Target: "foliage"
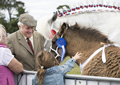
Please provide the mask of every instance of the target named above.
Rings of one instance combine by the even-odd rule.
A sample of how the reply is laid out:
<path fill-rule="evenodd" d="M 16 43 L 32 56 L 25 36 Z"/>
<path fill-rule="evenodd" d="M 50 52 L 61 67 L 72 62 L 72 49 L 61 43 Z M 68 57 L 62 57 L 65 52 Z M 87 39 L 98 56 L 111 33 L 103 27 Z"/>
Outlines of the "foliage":
<path fill-rule="evenodd" d="M 12 14 L 15 9 L 15 12 L 17 8 L 25 6 L 24 5 L 24 3 L 20 1 L 12 0 L 1 0 L 0 4 L 0 8 L 3 10 L 7 10 L 8 11 L 10 22 L 12 18 L 12 15 L 14 14 Z"/>
<path fill-rule="evenodd" d="M 71 8 L 67 5 L 59 5 L 57 8 L 58 12 L 60 12 L 59 9 L 61 9 L 66 10 L 64 8 L 65 6 L 68 10 L 69 9 Z"/>
<path fill-rule="evenodd" d="M 4 25 L 5 26 L 7 22 L 5 19 L 5 18 L 4 14 L 0 12 L 0 24 Z"/>
<path fill-rule="evenodd" d="M 6 19 L 5 14 L 1 13 L 0 14 L 0 24 L 2 24 L 6 27 L 6 31 L 9 33 L 12 33 L 16 31 L 17 29 L 18 31 L 18 26 L 17 25 L 18 19 L 20 15 L 21 14 L 26 13 L 24 7 L 24 3 L 20 1 L 14 0 L 0 0 L 0 10 L 6 10 L 7 11 L 9 16 L 9 20 L 4 20 Z M 17 12 L 15 13 L 17 14 L 13 14 L 14 12 L 13 11 Z"/>
<path fill-rule="evenodd" d="M 64 9 L 62 8 L 65 7 L 69 9 L 71 8 L 67 5 L 60 5 L 56 8 L 58 9 L 62 9 L 60 8 Z"/>
<path fill-rule="evenodd" d="M 70 72 L 67 72 L 67 74 L 72 74 L 77 75 L 81 75 L 80 68 L 76 63 L 75 66 Z M 68 55 L 60 64 L 60 66 L 64 64 L 65 63 L 67 63 L 65 62 L 71 58 L 69 57 Z"/>

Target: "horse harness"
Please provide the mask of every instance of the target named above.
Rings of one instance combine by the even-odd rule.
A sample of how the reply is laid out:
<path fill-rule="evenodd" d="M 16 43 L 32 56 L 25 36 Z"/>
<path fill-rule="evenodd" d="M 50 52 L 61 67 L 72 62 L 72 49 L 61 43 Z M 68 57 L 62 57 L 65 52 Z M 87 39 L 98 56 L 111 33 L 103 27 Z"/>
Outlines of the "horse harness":
<path fill-rule="evenodd" d="M 50 48 L 50 49 L 57 54 L 55 57 L 56 58 L 60 57 L 63 58 L 64 58 L 65 52 L 65 45 L 63 45 L 61 46 L 63 51 L 62 50 L 63 54 L 61 57 L 60 54 L 59 55 L 58 50 L 59 46 L 57 45 L 56 49 L 53 49 L 51 45 Z M 62 37 L 63 39 L 62 40 L 64 39 L 65 40 L 64 38 L 63 37 L 63 33 L 62 35 L 59 34 L 59 31 L 58 33 L 60 36 L 61 39 Z M 66 29 L 68 29 L 67 26 Z M 64 41 L 64 43 L 65 42 L 67 41 Z M 62 61 L 62 60 L 61 59 L 61 61 Z"/>
<path fill-rule="evenodd" d="M 101 51 L 102 51 L 102 62 L 105 63 L 106 63 L 105 50 L 105 48 L 111 46 L 113 44 L 107 44 L 109 45 L 105 45 L 94 52 L 82 65 L 80 62 L 80 69 L 82 74 L 82 71 L 85 65 L 97 54 Z"/>

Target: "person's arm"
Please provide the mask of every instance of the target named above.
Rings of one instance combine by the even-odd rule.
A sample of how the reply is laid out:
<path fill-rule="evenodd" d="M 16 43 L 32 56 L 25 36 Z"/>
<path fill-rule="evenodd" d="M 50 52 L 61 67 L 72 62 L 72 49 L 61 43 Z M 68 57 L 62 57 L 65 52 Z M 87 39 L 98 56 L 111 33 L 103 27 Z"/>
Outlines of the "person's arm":
<path fill-rule="evenodd" d="M 78 52 L 74 55 L 76 56 L 71 57 L 75 60 L 80 60 L 78 59 L 82 60 L 82 57 L 79 55 L 83 54 Z"/>
<path fill-rule="evenodd" d="M 13 58 L 8 65 L 9 69 L 11 70 L 16 74 L 18 74 L 22 72 L 23 70 L 23 65 L 21 63 L 16 60 L 18 59 Z"/>
<path fill-rule="evenodd" d="M 74 57 L 71 58 L 73 59 L 69 59 L 66 63 L 61 66 L 60 65 L 60 69 L 63 74 L 63 75 L 69 71 L 73 70 L 71 69 L 74 68 L 76 60 L 80 60 L 78 59 L 82 60 L 81 53 L 77 52 Z"/>
<path fill-rule="evenodd" d="M 23 66 L 14 56 L 14 54 L 13 56 L 10 50 L 11 49 L 6 48 L 2 51 L 4 52 L 0 54 L 4 57 L 2 57 L 2 61 L 3 65 L 7 66 L 8 68 L 16 74 L 18 74 L 23 71 Z"/>

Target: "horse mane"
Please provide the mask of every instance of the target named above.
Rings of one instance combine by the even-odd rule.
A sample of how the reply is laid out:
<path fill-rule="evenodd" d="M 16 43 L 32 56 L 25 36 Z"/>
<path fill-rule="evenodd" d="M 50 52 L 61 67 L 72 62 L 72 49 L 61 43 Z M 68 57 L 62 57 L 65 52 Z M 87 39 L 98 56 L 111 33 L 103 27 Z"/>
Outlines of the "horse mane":
<path fill-rule="evenodd" d="M 75 25 L 69 27 L 69 29 L 71 29 L 75 31 L 79 32 L 79 36 L 84 39 L 88 41 L 89 41 L 93 42 L 91 41 L 99 42 L 108 43 L 106 44 L 111 43 L 112 43 L 108 38 L 107 36 L 103 34 L 99 31 L 96 29 L 95 29 L 92 27 L 81 26 L 76 23 Z"/>

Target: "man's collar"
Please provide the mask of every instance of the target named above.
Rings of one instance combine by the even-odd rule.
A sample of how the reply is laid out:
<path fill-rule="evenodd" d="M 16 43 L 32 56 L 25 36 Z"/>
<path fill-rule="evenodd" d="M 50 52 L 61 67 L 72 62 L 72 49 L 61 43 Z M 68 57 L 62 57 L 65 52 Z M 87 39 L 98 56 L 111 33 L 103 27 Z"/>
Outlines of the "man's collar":
<path fill-rule="evenodd" d="M 23 36 L 25 39 L 26 40 L 28 38 L 24 36 L 21 31 L 20 32 Z M 33 34 L 32 36 L 28 39 L 33 39 Z"/>

